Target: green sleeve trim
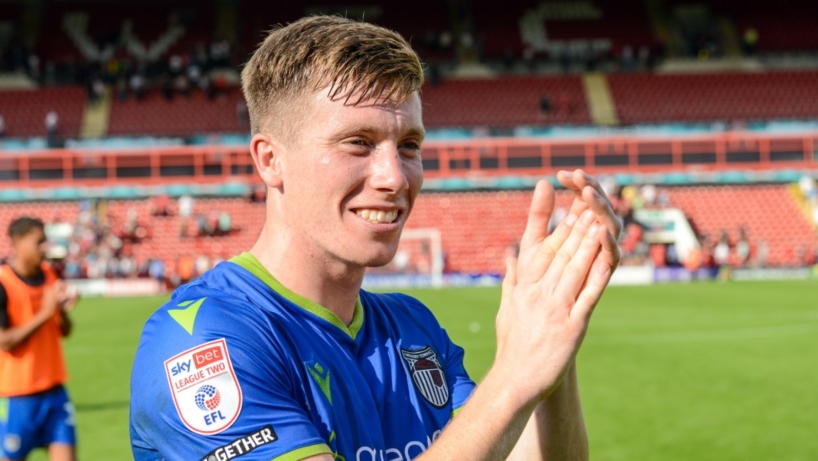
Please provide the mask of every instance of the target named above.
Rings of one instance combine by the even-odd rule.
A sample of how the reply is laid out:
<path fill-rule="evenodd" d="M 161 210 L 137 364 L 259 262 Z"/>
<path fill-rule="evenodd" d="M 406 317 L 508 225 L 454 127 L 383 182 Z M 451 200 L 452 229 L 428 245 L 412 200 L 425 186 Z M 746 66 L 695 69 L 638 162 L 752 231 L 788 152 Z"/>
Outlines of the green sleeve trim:
<path fill-rule="evenodd" d="M 331 311 L 317 303 L 292 291 L 287 288 L 274 278 L 254 256 L 247 251 L 230 259 L 230 262 L 237 264 L 255 276 L 270 287 L 273 290 L 294 304 L 328 322 L 337 327 L 353 339 L 355 339 L 363 324 L 363 311 L 360 296 L 357 298 L 352 320 L 351 324 L 347 326 Z"/>
<path fill-rule="evenodd" d="M 323 443 L 317 444 L 299 448 L 272 459 L 271 461 L 299 461 L 305 458 L 321 454 L 327 454 L 332 455 L 332 452 L 328 446 Z"/>
<path fill-rule="evenodd" d="M 459 408 L 453 410 L 451 413 L 450 419 L 452 419 L 459 414 L 463 407 L 459 407 Z"/>

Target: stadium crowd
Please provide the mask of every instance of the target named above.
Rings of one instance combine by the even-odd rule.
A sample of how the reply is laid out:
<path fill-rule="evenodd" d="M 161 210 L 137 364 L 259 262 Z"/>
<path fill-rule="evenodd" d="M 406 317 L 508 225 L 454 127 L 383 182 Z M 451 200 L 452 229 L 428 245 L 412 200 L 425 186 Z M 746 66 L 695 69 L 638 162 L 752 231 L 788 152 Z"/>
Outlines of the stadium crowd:
<path fill-rule="evenodd" d="M 157 221 L 172 216 L 180 218 L 179 239 L 222 237 L 227 238 L 236 233 L 229 213 L 213 209 L 205 210 L 195 208 L 196 198 L 187 195 L 174 199 L 161 195 L 150 199 L 148 216 L 141 216 L 136 206 L 129 206 L 123 219 L 112 218 L 106 200 L 81 200 L 75 222 L 67 222 L 58 218 L 46 224 L 50 247 L 47 254 L 66 279 L 108 279 L 150 278 L 158 280 L 170 288 L 195 278 L 229 255 L 217 254 L 176 255 L 142 254 L 134 249 L 135 245 L 153 237 L 152 225 Z M 753 238 L 745 226 L 739 225 L 738 229 L 723 229 L 716 235 L 697 233 L 700 248 L 690 251 L 686 259 L 680 259 L 674 244 L 654 243 L 645 238 L 649 228 L 634 217 L 636 211 L 646 209 L 666 209 L 674 206 L 669 189 L 648 184 L 620 187 L 610 178 L 602 178 L 601 183 L 612 199 L 617 215 L 623 220 L 623 231 L 619 241 L 623 266 L 685 267 L 693 272 L 701 268 L 721 268 L 767 267 L 769 247 L 764 238 Z M 427 242 L 420 240 L 403 246 L 389 266 L 372 270 L 373 273 L 411 274 L 430 273 L 433 256 Z M 814 181 L 803 180 L 799 185 L 809 206 L 818 216 L 818 188 Z M 816 261 L 815 249 L 800 245 L 791 249 L 802 267 L 812 266 Z M 254 190 L 244 198 L 250 202 L 264 201 L 263 191 Z M 552 227 L 568 212 L 566 208 L 558 208 L 552 218 Z M 516 253 L 518 244 L 512 241 L 505 250 L 509 254 Z M 446 249 L 444 245 L 442 257 L 445 269 Z"/>
<path fill-rule="evenodd" d="M 176 214 L 182 217 L 179 238 L 219 237 L 228 235 L 232 232 L 230 215 L 225 211 L 212 210 L 206 213 L 194 213 L 194 199 L 188 195 L 172 202 L 166 195 L 151 199 L 151 219 L 140 219 L 136 206 L 129 206 L 124 220 L 113 219 L 106 200 L 83 200 L 78 203 L 79 211 L 74 222 L 68 222 L 58 218 L 46 224 L 46 233 L 49 237 L 47 256 L 65 279 L 112 279 L 149 278 L 157 280 L 171 288 L 194 279 L 224 259 L 219 254 L 177 255 L 142 254 L 133 247 L 144 240 L 152 238 L 152 222 Z"/>

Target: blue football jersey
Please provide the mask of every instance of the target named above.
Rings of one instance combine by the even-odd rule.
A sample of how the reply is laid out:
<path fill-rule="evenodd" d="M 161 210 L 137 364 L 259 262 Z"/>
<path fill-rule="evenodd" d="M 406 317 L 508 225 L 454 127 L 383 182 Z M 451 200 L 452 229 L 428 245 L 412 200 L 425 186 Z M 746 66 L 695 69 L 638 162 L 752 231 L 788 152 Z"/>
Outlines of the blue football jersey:
<path fill-rule="evenodd" d="M 425 451 L 468 398 L 475 386 L 463 367 L 463 349 L 453 344 L 430 311 L 416 299 L 400 294 L 377 294 L 361 291 L 349 327 L 327 309 L 285 288 L 248 252 L 216 266 L 193 283 L 181 287 L 146 323 L 134 361 L 131 384 L 130 435 L 136 461 L 245 460 L 297 460 L 325 452 L 340 461 L 410 460 Z"/>

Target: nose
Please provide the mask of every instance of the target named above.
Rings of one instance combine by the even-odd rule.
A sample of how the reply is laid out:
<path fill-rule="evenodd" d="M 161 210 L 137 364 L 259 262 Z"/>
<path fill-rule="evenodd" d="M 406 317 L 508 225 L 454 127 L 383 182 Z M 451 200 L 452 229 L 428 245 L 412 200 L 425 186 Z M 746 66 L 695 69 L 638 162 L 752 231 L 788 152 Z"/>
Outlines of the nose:
<path fill-rule="evenodd" d="M 396 194 L 408 189 L 409 183 L 404 169 L 405 165 L 396 145 L 391 143 L 377 150 L 376 154 L 371 156 L 372 162 L 372 173 L 370 179 L 371 186 L 381 191 Z"/>

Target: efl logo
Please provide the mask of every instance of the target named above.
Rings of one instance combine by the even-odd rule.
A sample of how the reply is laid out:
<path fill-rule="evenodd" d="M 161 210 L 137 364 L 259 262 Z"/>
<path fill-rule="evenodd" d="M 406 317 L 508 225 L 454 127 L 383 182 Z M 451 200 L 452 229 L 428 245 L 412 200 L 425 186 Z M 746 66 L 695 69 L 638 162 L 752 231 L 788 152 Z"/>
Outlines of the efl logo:
<path fill-rule="evenodd" d="M 166 374 L 175 405 L 180 418 L 187 428 L 194 432 L 205 435 L 216 434 L 230 427 L 239 415 L 242 405 L 242 392 L 230 359 L 225 339 L 219 339 L 187 350 L 165 361 Z"/>

